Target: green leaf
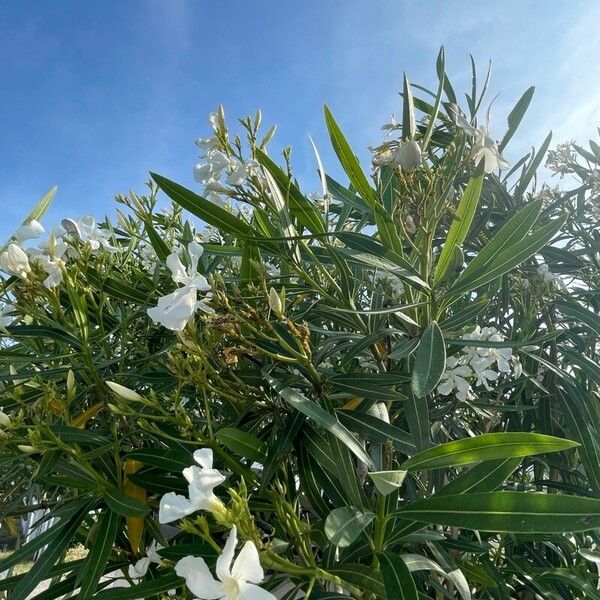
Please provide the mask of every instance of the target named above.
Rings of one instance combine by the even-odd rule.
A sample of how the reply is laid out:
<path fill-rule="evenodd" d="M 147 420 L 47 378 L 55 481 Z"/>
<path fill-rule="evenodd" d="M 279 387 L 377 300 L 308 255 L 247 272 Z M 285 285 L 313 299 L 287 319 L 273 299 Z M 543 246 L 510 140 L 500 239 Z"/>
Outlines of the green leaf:
<path fill-rule="evenodd" d="M 293 388 L 287 387 L 282 387 L 282 384 L 270 377 L 266 377 L 269 383 L 286 402 L 295 409 L 309 417 L 322 427 L 334 435 L 344 444 L 364 463 L 368 466 L 372 466 L 372 461 L 360 443 L 352 433 L 342 425 L 338 419 L 334 416 Z"/>
<path fill-rule="evenodd" d="M 96 594 L 94 598 L 98 600 L 142 600 L 148 598 L 155 597 L 159 594 L 166 593 L 170 590 L 181 587 L 184 583 L 184 579 L 176 575 L 176 572 L 171 571 L 156 578 L 128 588 L 114 589 L 105 590 Z"/>
<path fill-rule="evenodd" d="M 166 471 L 179 473 L 184 469 L 192 464 L 193 459 L 191 454 L 180 453 L 164 448 L 147 448 L 133 451 L 127 454 L 127 459 L 136 460 L 146 465 L 158 467 Z"/>
<path fill-rule="evenodd" d="M 158 233 L 150 221 L 151 220 L 144 220 L 144 227 L 149 241 L 157 256 L 161 261 L 165 261 L 171 252 L 170 248 Z"/>
<path fill-rule="evenodd" d="M 267 449 L 267 445 L 261 440 L 254 435 L 244 431 L 231 427 L 227 427 L 216 431 L 215 436 L 218 442 L 242 457 L 248 458 L 262 463 L 266 457 Z"/>
<path fill-rule="evenodd" d="M 411 436 L 409 433 L 374 416 L 360 411 L 340 409 L 336 411 L 341 422 L 349 429 L 358 433 L 364 437 L 378 443 L 385 443 L 391 439 L 395 448 L 404 454 L 411 455 L 415 450 L 415 446 Z"/>
<path fill-rule="evenodd" d="M 5 327 L 8 333 L 16 338 L 23 337 L 46 338 L 62 343 L 72 347 L 77 350 L 81 350 L 83 347 L 81 342 L 75 337 L 66 331 L 57 327 L 47 327 L 35 325 L 12 325 Z"/>
<path fill-rule="evenodd" d="M 256 160 L 267 169 L 284 195 L 291 214 L 307 229 L 314 234 L 326 233 L 326 228 L 321 214 L 309 199 L 305 197 L 287 174 L 261 150 L 257 149 L 255 156 Z"/>
<path fill-rule="evenodd" d="M 339 548 L 343 548 L 352 544 L 360 535 L 375 517 L 375 514 L 369 511 L 363 512 L 353 506 L 345 506 L 333 510 L 326 519 L 324 528 L 328 539 Z"/>
<path fill-rule="evenodd" d="M 411 86 L 411 85 L 405 72 L 404 74 L 403 87 L 403 108 L 402 131 L 402 137 L 406 140 L 413 140 L 415 135 L 416 129 L 414 103 Z"/>
<path fill-rule="evenodd" d="M 567 317 L 575 320 L 586 325 L 593 331 L 595 335 L 600 336 L 600 315 L 596 314 L 577 303 L 563 300 L 561 300 L 556 303 L 557 308 Z"/>
<path fill-rule="evenodd" d="M 492 281 L 511 269 L 546 245 L 563 225 L 565 217 L 550 222 L 529 236 L 527 234 L 537 219 L 542 206 L 541 199 L 528 204 L 507 222 L 494 237 L 467 266 L 456 281 L 449 293 L 456 294 L 474 289 Z"/>
<path fill-rule="evenodd" d="M 577 442 L 541 434 L 521 432 L 502 432 L 498 433 L 490 433 L 445 443 L 425 450 L 411 457 L 402 464 L 401 468 L 408 471 L 434 469 L 502 458 L 521 457 L 566 450 L 578 446 Z"/>
<path fill-rule="evenodd" d="M 148 277 L 146 280 L 147 285 L 146 289 L 139 289 L 133 288 L 130 282 L 125 282 L 112 277 L 105 277 L 89 266 L 86 271 L 86 275 L 89 282 L 99 290 L 112 297 L 142 305 L 147 305 L 151 299 L 148 294 L 152 291 L 152 282 Z M 140 276 L 136 281 L 145 281 Z"/>
<path fill-rule="evenodd" d="M 118 514 L 110 510 L 106 510 L 102 516 L 96 537 L 94 539 L 82 570 L 81 570 L 77 580 L 76 587 L 81 582 L 81 587 L 79 597 L 83 600 L 92 597 L 105 570 L 108 559 L 117 535 L 121 518 Z"/>
<path fill-rule="evenodd" d="M 470 180 L 463 194 L 450 227 L 447 237 L 439 257 L 435 273 L 435 281 L 439 283 L 447 274 L 447 272 L 452 265 L 451 258 L 454 252 L 454 247 L 460 247 L 465 240 L 475 214 L 479 200 L 483 183 L 484 175 L 483 169 L 484 165 L 482 160 L 474 175 Z"/>
<path fill-rule="evenodd" d="M 339 577 L 343 580 L 357 587 L 362 590 L 367 590 L 374 594 L 375 598 L 380 599 L 385 597 L 385 590 L 378 571 L 368 566 L 359 564 L 336 564 L 335 566 L 328 568 L 329 572 Z"/>
<path fill-rule="evenodd" d="M 436 495 L 452 495 L 473 492 L 490 492 L 496 490 L 515 470 L 521 462 L 521 458 L 509 458 L 498 460 L 489 460 L 476 465 L 467 471 L 461 474 L 447 484 L 438 491 Z"/>
<path fill-rule="evenodd" d="M 412 376 L 411 386 L 414 393 L 417 398 L 422 398 L 433 390 L 440 380 L 445 368 L 446 355 L 444 337 L 436 321 L 432 321 L 427 327 L 421 336 L 421 340 L 415 354 L 415 361 Z"/>
<path fill-rule="evenodd" d="M 463 277 L 466 271 L 462 273 L 450 291 L 454 294 L 466 292 L 492 282 L 538 252 L 542 248 L 546 246 L 562 228 L 568 219 L 568 214 L 556 219 L 541 227 L 510 248 L 497 255 L 487 266 L 485 272 L 471 273 L 469 277 Z"/>
<path fill-rule="evenodd" d="M 357 159 L 328 107 L 325 105 L 324 110 L 326 123 L 334 150 L 340 162 L 350 181 L 365 202 L 371 206 L 377 205 L 378 201 L 376 194 L 369 183 Z"/>
<path fill-rule="evenodd" d="M 380 565 L 380 569 L 388 600 L 419 600 L 419 595 L 415 582 L 406 564 L 399 555 L 388 552 L 377 554 Z"/>
<path fill-rule="evenodd" d="M 537 153 L 533 157 L 517 184 L 513 195 L 516 199 L 522 197 L 529 184 L 536 174 L 538 169 L 548 150 L 552 137 L 551 131 L 545 139 Z"/>
<path fill-rule="evenodd" d="M 407 473 L 407 471 L 399 470 L 389 470 L 387 471 L 373 471 L 368 473 L 378 491 L 383 495 L 387 495 L 398 489 L 403 483 Z"/>
<path fill-rule="evenodd" d="M 387 258 L 376 256 L 348 248 L 342 248 L 338 251 L 346 256 L 349 261 L 357 264 L 366 266 L 370 268 L 376 268 L 391 274 L 405 281 L 409 284 L 420 289 L 429 289 L 429 285 L 417 275 L 414 274 L 412 266 L 408 268 L 401 267 L 396 264 Z"/>
<path fill-rule="evenodd" d="M 108 505 L 114 512 L 124 516 L 142 517 L 149 513 L 149 508 L 141 501 L 127 495 L 115 488 L 105 490 L 105 499 Z"/>
<path fill-rule="evenodd" d="M 244 245 L 242 251 L 242 256 L 240 270 L 240 278 L 242 286 L 246 286 L 250 284 L 257 284 L 260 280 L 262 276 L 261 265 L 261 257 L 258 245 L 248 240 Z"/>
<path fill-rule="evenodd" d="M 588 531 L 600 527 L 600 500 L 590 498 L 566 495 L 516 492 L 491 492 L 483 493 L 436 496 L 409 504 L 395 513 L 397 516 L 422 522 L 483 531 L 496 532 L 531 533 L 554 533 Z"/>
<path fill-rule="evenodd" d="M 88 510 L 89 504 L 79 511 L 59 529 L 52 528 L 55 534 L 45 549 L 34 562 L 32 567 L 25 578 L 22 579 L 9 594 L 10 600 L 26 600 L 41 581 L 45 580 L 52 567 L 58 560 L 71 542 L 80 526 L 82 521 Z"/>
<path fill-rule="evenodd" d="M 224 209 L 182 186 L 166 178 L 154 173 L 150 173 L 152 178 L 160 188 L 164 192 L 177 204 L 192 214 L 201 219 L 208 224 L 226 233 L 232 234 L 243 238 L 256 237 L 257 233 L 251 226 Z"/>
<path fill-rule="evenodd" d="M 535 91 L 535 87 L 531 85 L 523 94 L 509 114 L 507 118 L 508 128 L 498 147 L 499 151 L 502 152 L 516 131 L 522 120 L 529 106 Z"/>

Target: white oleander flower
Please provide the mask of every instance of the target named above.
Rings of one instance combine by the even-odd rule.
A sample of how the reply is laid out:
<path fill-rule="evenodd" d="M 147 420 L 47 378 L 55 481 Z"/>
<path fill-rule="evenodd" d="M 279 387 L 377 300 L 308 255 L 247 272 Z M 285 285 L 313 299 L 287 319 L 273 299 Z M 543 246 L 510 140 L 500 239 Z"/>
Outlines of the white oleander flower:
<path fill-rule="evenodd" d="M 471 386 L 467 379 L 473 375 L 471 368 L 467 365 L 461 364 L 456 357 L 452 356 L 446 360 L 446 369 L 437 387 L 437 392 L 445 397 L 454 391 L 457 398 L 462 401 L 466 401 L 471 392 Z"/>
<path fill-rule="evenodd" d="M 211 449 L 199 449 L 194 452 L 194 459 L 200 467 L 193 465 L 183 470 L 183 474 L 188 483 L 188 498 L 171 491 L 161 498 L 159 509 L 159 522 L 163 524 L 175 521 L 191 514 L 199 510 L 206 510 L 212 512 L 220 512 L 223 508 L 223 504 L 214 493 L 213 489 L 224 482 L 226 478 L 218 470 L 213 468 L 213 453 Z"/>
<path fill-rule="evenodd" d="M 375 166 L 390 165 L 398 166 L 404 171 L 409 171 L 420 165 L 422 160 L 422 154 L 418 142 L 414 141 L 406 142 L 388 142 L 376 148 L 372 149 L 373 154 L 372 161 Z"/>
<path fill-rule="evenodd" d="M 33 219 L 27 224 L 22 225 L 14 232 L 13 237 L 19 245 L 26 240 L 35 239 L 41 236 L 45 231 L 43 226 L 37 220 Z"/>
<path fill-rule="evenodd" d="M 394 114 L 392 114 L 390 118 L 390 122 L 383 125 L 381 128 L 384 131 L 389 131 L 390 133 L 393 131 L 401 128 L 401 125 L 397 120 Z"/>
<path fill-rule="evenodd" d="M 79 240 L 87 245 L 94 253 L 101 249 L 107 252 L 115 252 L 119 250 L 110 243 L 111 237 L 110 231 L 98 227 L 94 217 L 90 215 L 88 215 L 76 221 L 72 219 L 68 218 L 63 219 L 62 225 L 65 230 L 67 235 Z"/>
<path fill-rule="evenodd" d="M 489 381 L 495 381 L 499 378 L 499 373 L 491 369 L 490 368 L 494 361 L 491 357 L 485 357 L 475 358 L 470 361 L 470 365 L 473 369 L 476 379 L 475 386 L 483 385 L 487 391 L 492 391 L 493 388 L 489 385 Z"/>
<path fill-rule="evenodd" d="M 550 271 L 548 266 L 546 263 L 542 263 L 537 270 L 538 274 L 542 277 L 543 281 L 552 285 L 555 285 L 564 289 L 567 289 L 567 287 L 561 278 L 559 274 L 554 273 Z"/>
<path fill-rule="evenodd" d="M 217 560 L 216 570 L 217 580 L 213 577 L 204 559 L 200 557 L 187 556 L 177 562 L 175 568 L 177 575 L 184 578 L 189 589 L 199 600 L 276 600 L 275 596 L 257 585 L 264 580 L 264 572 L 260 563 L 258 551 L 253 542 L 247 541 L 242 548 L 234 562 L 235 548 L 237 544 L 237 531 L 234 525 L 222 553 Z"/>
<path fill-rule="evenodd" d="M 156 307 L 147 309 L 147 313 L 151 319 L 169 329 L 176 331 L 182 331 L 198 309 L 209 314 L 215 312 L 207 303 L 210 298 L 208 296 L 198 302 L 197 291 L 209 291 L 211 287 L 204 276 L 197 274 L 197 268 L 203 249 L 201 245 L 194 241 L 188 244 L 188 253 L 190 260 L 190 265 L 186 268 L 183 264 L 178 253 L 174 252 L 167 257 L 166 263 L 172 274 L 172 278 L 175 283 L 183 284 L 183 287 L 179 288 L 173 292 L 159 298 Z"/>
<path fill-rule="evenodd" d="M 9 304 L 2 304 L 0 307 L 0 331 L 2 330 L 6 331 L 5 328 L 13 323 L 15 319 L 14 313 L 16 309 L 15 305 Z"/>
<path fill-rule="evenodd" d="M 140 559 L 134 564 L 129 566 L 129 577 L 132 579 L 139 579 L 146 576 L 149 566 L 153 563 L 159 565 L 161 564 L 162 560 L 157 551 L 163 548 L 154 540 L 146 551 L 146 556 Z"/>
<path fill-rule="evenodd" d="M 512 348 L 508 347 L 504 348 L 487 348 L 486 356 L 492 358 L 496 363 L 499 372 L 504 373 L 510 373 L 511 371 L 510 361 L 512 357 Z"/>
<path fill-rule="evenodd" d="M 394 163 L 401 167 L 402 171 L 409 171 L 420 165 L 422 160 L 422 154 L 418 142 L 413 141 L 402 143 L 395 153 L 394 159 Z"/>
<path fill-rule="evenodd" d="M 27 279 L 28 274 L 31 273 L 31 268 L 28 257 L 21 247 L 14 243 L 10 243 L 5 251 L 0 254 L 0 269 L 11 275 L 17 276 L 22 279 Z"/>
<path fill-rule="evenodd" d="M 499 149 L 496 141 L 489 134 L 489 122 L 490 112 L 488 108 L 486 118 L 486 122 L 485 126 L 476 128 L 469 123 L 462 115 L 455 111 L 455 116 L 456 124 L 461 128 L 469 135 L 473 137 L 472 151 L 472 158 L 477 165 L 482 159 L 484 162 L 484 170 L 487 174 L 497 170 L 510 168 L 510 164 L 504 159 Z"/>

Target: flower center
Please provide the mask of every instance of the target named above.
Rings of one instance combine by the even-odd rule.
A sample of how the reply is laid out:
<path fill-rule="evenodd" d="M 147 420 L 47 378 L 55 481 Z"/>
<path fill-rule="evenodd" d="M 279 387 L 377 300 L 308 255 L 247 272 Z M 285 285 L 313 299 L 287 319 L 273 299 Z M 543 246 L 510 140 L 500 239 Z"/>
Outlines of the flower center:
<path fill-rule="evenodd" d="M 226 577 L 222 582 L 226 600 L 238 600 L 240 593 L 240 587 L 238 582 L 235 578 L 231 577 Z"/>

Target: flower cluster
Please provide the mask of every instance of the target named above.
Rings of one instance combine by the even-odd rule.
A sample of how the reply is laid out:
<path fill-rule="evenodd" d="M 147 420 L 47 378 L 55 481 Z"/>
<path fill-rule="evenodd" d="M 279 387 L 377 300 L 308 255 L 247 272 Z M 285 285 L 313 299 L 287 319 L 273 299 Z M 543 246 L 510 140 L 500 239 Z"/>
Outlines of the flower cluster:
<path fill-rule="evenodd" d="M 218 204 L 223 205 L 221 194 L 227 190 L 222 183 L 223 177 L 226 184 L 235 187 L 243 185 L 250 176 L 260 176 L 258 162 L 254 160 L 243 161 L 238 157 L 231 154 L 218 137 L 226 132 L 224 113 L 221 106 L 218 111 L 210 114 L 209 121 L 213 130 L 213 136 L 206 138 L 198 138 L 195 144 L 206 152 L 201 157 L 201 161 L 194 168 L 194 178 L 204 186 L 203 196 L 207 199 Z"/>
<path fill-rule="evenodd" d="M 67 261 L 76 258 L 79 254 L 75 242 L 77 241 L 89 248 L 91 253 L 103 252 L 116 252 L 117 248 L 111 243 L 111 231 L 99 227 L 92 216 L 87 216 L 77 220 L 67 218 L 62 220 L 62 226 L 52 230 L 47 239 L 39 242 L 37 246 L 24 247 L 24 242 L 40 238 L 45 231 L 43 225 L 34 219 L 19 227 L 13 235 L 5 251 L 0 254 L 0 269 L 9 274 L 26 280 L 32 271 L 32 264 L 36 264 L 47 274 L 43 285 L 48 288 L 57 287 L 62 282 L 64 268 Z"/>
<path fill-rule="evenodd" d="M 210 293 L 198 301 L 198 291 L 208 292 L 212 289 L 204 276 L 197 274 L 198 263 L 203 252 L 203 247 L 198 243 L 194 241 L 187 245 L 187 255 L 189 262 L 189 267 L 185 267 L 178 252 L 173 252 L 166 259 L 167 266 L 171 272 L 173 282 L 183 285 L 173 292 L 159 298 L 156 306 L 148 309 L 147 314 L 154 321 L 169 329 L 181 332 L 198 309 L 210 314 L 215 311 L 207 304 L 211 297 Z"/>
<path fill-rule="evenodd" d="M 542 263 L 537 269 L 538 274 L 541 276 L 543 281 L 548 284 L 552 286 L 556 286 L 565 290 L 568 288 L 565 283 L 562 279 L 559 274 L 554 273 L 550 271 L 548 266 L 546 263 Z"/>
<path fill-rule="evenodd" d="M 217 559 L 216 568 L 217 580 L 213 577 L 204 559 L 200 557 L 186 556 L 177 562 L 175 568 L 177 574 L 185 579 L 187 586 L 196 598 L 203 600 L 274 600 L 275 596 L 256 585 L 263 581 L 264 575 L 256 545 L 251 541 L 246 541 L 235 560 L 234 556 L 237 543 L 237 528 L 234 524 L 222 552 Z M 213 453 L 211 449 L 199 449 L 194 452 L 194 459 L 199 466 L 193 465 L 183 470 L 183 474 L 188 483 L 188 499 L 171 491 L 161 498 L 159 512 L 159 523 L 170 523 L 200 510 L 223 514 L 225 507 L 219 498 L 214 494 L 213 489 L 225 481 L 225 476 L 213 467 Z M 130 574 L 139 577 L 143 576 L 154 556 L 160 561 L 155 548 L 152 557 L 149 549 L 147 556 L 130 569 Z"/>
<path fill-rule="evenodd" d="M 555 174 L 559 174 L 561 178 L 565 175 L 573 172 L 573 164 L 576 163 L 577 156 L 573 146 L 575 141 L 571 140 L 561 144 L 558 144 L 556 148 L 548 151 L 546 162 L 546 167 Z"/>
<path fill-rule="evenodd" d="M 490 383 L 495 381 L 502 375 L 512 375 L 518 378 L 521 374 L 521 366 L 518 357 L 514 355 L 510 347 L 477 347 L 473 345 L 463 347 L 461 354 L 450 356 L 446 362 L 446 369 L 436 390 L 440 395 L 447 396 L 453 392 L 459 400 L 464 401 L 474 397 L 473 386 L 482 386 L 488 391 L 492 390 Z M 501 342 L 505 340 L 504 336 L 493 327 L 481 327 L 477 326 L 472 333 L 465 335 L 463 339 L 472 341 Z"/>

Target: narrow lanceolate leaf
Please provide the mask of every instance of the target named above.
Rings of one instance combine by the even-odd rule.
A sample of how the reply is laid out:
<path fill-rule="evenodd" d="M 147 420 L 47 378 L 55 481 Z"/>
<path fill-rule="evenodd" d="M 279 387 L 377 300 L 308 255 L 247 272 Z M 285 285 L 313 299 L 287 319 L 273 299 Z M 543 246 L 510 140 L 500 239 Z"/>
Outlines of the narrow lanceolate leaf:
<path fill-rule="evenodd" d="M 218 442 L 241 456 L 252 460 L 261 462 L 265 460 L 267 449 L 267 445 L 261 440 L 254 435 L 244 431 L 231 427 L 226 427 L 216 432 L 215 436 Z"/>
<path fill-rule="evenodd" d="M 485 461 L 472 467 L 472 468 L 458 476 L 443 487 L 437 493 L 437 495 L 452 495 L 473 492 L 490 492 L 495 490 L 511 475 L 521 462 L 521 458 L 508 458 L 506 459 Z"/>
<path fill-rule="evenodd" d="M 9 594 L 10 600 L 25 600 L 37 586 L 40 582 L 46 579 L 48 574 L 52 567 L 58 560 L 72 541 L 84 518 L 87 514 L 87 507 L 76 513 L 65 525 L 65 526 L 58 530 L 48 545 L 35 562 L 25 578 L 22 579 Z"/>
<path fill-rule="evenodd" d="M 361 412 L 353 410 L 345 410 L 341 409 L 336 411 L 340 421 L 349 429 L 358 433 L 369 440 L 379 443 L 385 443 L 389 440 L 391 440 L 395 448 L 404 454 L 411 455 L 415 450 L 415 446 L 411 436 L 409 433 L 374 416 Z"/>
<path fill-rule="evenodd" d="M 184 579 L 176 575 L 175 571 L 171 571 L 152 580 L 126 588 L 105 590 L 96 594 L 94 598 L 100 600 L 142 600 L 148 598 L 155 597 L 159 594 L 166 593 L 173 589 L 176 589 L 184 584 Z"/>
<path fill-rule="evenodd" d="M 472 177 L 467 186 L 460 201 L 443 247 L 436 267 L 435 278 L 435 282 L 441 281 L 446 275 L 453 262 L 451 259 L 453 255 L 455 247 L 460 247 L 464 241 L 467 235 L 477 208 L 484 178 L 483 168 L 484 164 L 482 160 L 477 170 L 476 174 Z"/>
<path fill-rule="evenodd" d="M 380 569 L 388 600 L 419 600 L 419 594 L 414 580 L 406 564 L 399 555 L 388 552 L 378 554 Z"/>
<path fill-rule="evenodd" d="M 317 234 L 326 232 L 325 225 L 321 214 L 311 202 L 308 198 L 305 197 L 287 174 L 268 156 L 263 151 L 256 149 L 256 159 L 271 175 L 287 201 L 286 203 L 290 212 L 298 221 L 301 224 L 312 233 Z"/>
<path fill-rule="evenodd" d="M 144 227 L 151 245 L 157 256 L 160 260 L 165 261 L 171 252 L 171 250 L 167 244 L 153 226 L 150 220 L 144 220 Z"/>
<path fill-rule="evenodd" d="M 531 85 L 523 94 L 509 114 L 507 118 L 508 128 L 498 147 L 501 153 L 516 131 L 524 116 L 534 95 L 535 87 Z"/>
<path fill-rule="evenodd" d="M 115 512 L 124 516 L 143 517 L 149 512 L 149 508 L 144 503 L 129 496 L 117 489 L 109 489 L 105 491 L 105 499 L 109 507 Z"/>
<path fill-rule="evenodd" d="M 431 469 L 462 465 L 501 458 L 521 457 L 566 450 L 578 446 L 577 442 L 542 434 L 514 432 L 502 432 L 485 434 L 446 443 L 424 450 L 402 463 L 401 468 L 408 471 Z"/>
<path fill-rule="evenodd" d="M 287 403 L 313 420 L 319 425 L 337 437 L 343 443 L 364 463 L 369 466 L 372 466 L 372 460 L 357 439 L 339 420 L 313 401 L 312 401 L 295 389 L 288 387 L 281 387 L 281 383 L 269 377 L 267 379 L 270 384 Z"/>
<path fill-rule="evenodd" d="M 528 165 L 517 184 L 513 195 L 517 198 L 522 197 L 529 184 L 535 176 L 541 163 L 545 156 L 550 144 L 552 137 L 552 133 L 550 132 L 543 142 L 541 146 Z"/>
<path fill-rule="evenodd" d="M 353 506 L 345 506 L 333 510 L 326 519 L 324 528 L 328 539 L 338 547 L 342 548 L 351 545 L 360 535 L 375 517 L 375 514 L 369 511 L 364 512 Z"/>
<path fill-rule="evenodd" d="M 242 237 L 256 237 L 257 234 L 252 227 L 229 212 L 190 190 L 166 178 L 154 173 L 150 173 L 152 178 L 160 188 L 164 192 L 177 204 L 192 214 L 201 219 L 208 224 L 224 232 Z"/>
<path fill-rule="evenodd" d="M 576 320 L 584 324 L 592 330 L 596 336 L 600 336 L 600 316 L 575 302 L 565 301 L 560 301 L 556 304 L 561 313 L 563 313 L 567 318 Z"/>
<path fill-rule="evenodd" d="M 542 208 L 542 198 L 528 204 L 509 220 L 497 233 L 494 237 L 478 254 L 467 266 L 460 276 L 460 279 L 469 279 L 481 272 L 486 272 L 488 266 L 495 258 L 495 257 L 511 247 L 525 237 L 536 221 Z"/>
<path fill-rule="evenodd" d="M 326 124 L 334 150 L 340 162 L 350 181 L 365 202 L 371 206 L 379 203 L 376 194 L 370 184 L 350 146 L 328 107 L 325 105 L 324 110 Z"/>
<path fill-rule="evenodd" d="M 255 284 L 259 282 L 262 275 L 261 266 L 261 258 L 259 248 L 257 244 L 253 242 L 248 241 L 243 244 L 242 255 L 240 270 L 240 278 L 242 286 L 246 286 L 250 284 Z"/>
<path fill-rule="evenodd" d="M 554 533 L 587 531 L 600 527 L 600 500 L 591 498 L 566 495 L 516 492 L 490 492 L 483 493 L 436 496 L 410 504 L 396 512 L 396 516 L 423 522 L 490 532 L 536 533 Z"/>
<path fill-rule="evenodd" d="M 462 273 L 450 292 L 457 293 L 463 293 L 494 281 L 535 254 L 549 243 L 562 228 L 569 216 L 565 215 L 548 223 L 535 231 L 509 249 L 496 256 L 494 260 L 489 264 L 485 272 L 476 274 L 471 280 L 466 278 L 461 281 Z"/>
<path fill-rule="evenodd" d="M 403 108 L 402 131 L 402 136 L 404 139 L 411 140 L 413 139 L 416 131 L 416 125 L 414 103 L 411 86 L 411 85 L 405 72 L 404 76 L 403 87 Z"/>
<path fill-rule="evenodd" d="M 413 392 L 417 398 L 422 398 L 433 390 L 438 383 L 444 371 L 446 358 L 445 345 L 443 335 L 436 321 L 432 321 L 424 331 L 420 342 L 416 352 L 411 384 Z"/>
<path fill-rule="evenodd" d="M 111 510 L 106 510 L 103 514 L 97 534 L 92 544 L 84 565 L 78 577 L 77 584 L 81 583 L 79 598 L 86 600 L 92 597 L 105 570 L 111 550 L 115 541 L 121 519 L 119 515 Z"/>

